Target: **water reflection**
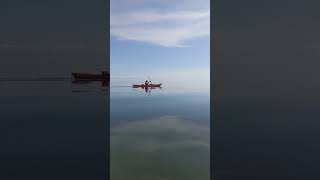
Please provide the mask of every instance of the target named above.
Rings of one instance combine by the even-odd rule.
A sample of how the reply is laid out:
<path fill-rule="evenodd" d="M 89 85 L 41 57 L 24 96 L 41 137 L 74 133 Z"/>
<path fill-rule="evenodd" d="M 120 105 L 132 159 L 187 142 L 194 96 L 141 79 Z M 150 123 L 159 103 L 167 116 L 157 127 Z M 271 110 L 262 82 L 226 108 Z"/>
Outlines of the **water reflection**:
<path fill-rule="evenodd" d="M 109 91 L 110 81 L 100 80 L 81 80 L 73 79 L 72 82 L 73 87 L 72 88 L 72 92 L 85 92 L 96 91 L 97 89 L 103 91 Z M 85 88 L 86 89 L 81 89 L 81 88 Z M 88 89 L 88 88 L 92 88 L 93 89 Z"/>
<path fill-rule="evenodd" d="M 72 84 L 86 85 L 91 84 L 96 84 L 97 82 L 101 84 L 101 86 L 108 87 L 110 85 L 110 81 L 106 81 L 106 80 L 101 81 L 99 80 L 100 81 L 88 80 L 80 80 L 74 79 L 73 81 L 72 79 Z"/>
<path fill-rule="evenodd" d="M 0 179 L 10 179 L 14 180 L 27 179 L 51 179 L 68 180 L 72 179 L 83 180 L 94 180 L 107 179 L 106 168 L 108 171 L 107 160 L 107 152 L 109 150 L 106 136 L 108 128 L 109 120 L 108 93 L 96 92 L 102 87 L 100 83 L 96 84 L 77 85 L 70 82 L 70 78 L 52 78 L 20 79 L 7 79 L 0 81 L 1 92 L 0 99 L 3 105 L 0 109 L 0 139 L 1 143 L 0 164 Z M 73 93 L 72 90 L 87 91 L 91 93 Z"/>
<path fill-rule="evenodd" d="M 146 92 L 149 96 L 151 94 L 152 90 L 160 90 L 163 88 L 161 87 L 140 87 L 136 88 L 138 87 L 132 87 L 136 89 L 140 89 L 144 91 L 145 91 L 145 94 Z"/>
<path fill-rule="evenodd" d="M 163 179 L 208 180 L 210 176 L 209 166 L 210 148 L 209 107 L 209 97 L 202 94 L 185 94 L 173 93 L 167 89 L 138 89 L 142 91 L 133 90 L 130 86 L 120 88 L 111 88 L 111 130 L 111 180 L 118 180 L 129 179 L 136 180 Z M 141 91 L 149 92 L 154 91 L 153 95 L 147 98 L 141 94 Z"/>
<path fill-rule="evenodd" d="M 135 179 L 139 180 L 148 179 L 182 179 L 189 180 L 203 179 L 201 180 L 209 179 L 209 160 L 208 156 L 210 148 L 209 139 L 209 128 L 174 116 L 165 116 L 136 122 L 131 122 L 111 128 L 111 165 L 111 180 L 126 179 Z"/>

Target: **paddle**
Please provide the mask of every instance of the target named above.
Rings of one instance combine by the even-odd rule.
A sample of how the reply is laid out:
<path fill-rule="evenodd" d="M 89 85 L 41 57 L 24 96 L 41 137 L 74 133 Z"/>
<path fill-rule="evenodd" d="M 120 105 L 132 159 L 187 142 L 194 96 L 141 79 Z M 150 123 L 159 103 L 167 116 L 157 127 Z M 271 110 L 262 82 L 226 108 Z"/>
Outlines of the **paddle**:
<path fill-rule="evenodd" d="M 148 74 L 148 76 L 149 81 L 152 85 L 152 82 L 149 76 Z"/>
<path fill-rule="evenodd" d="M 148 74 L 148 78 L 151 85 L 152 83 L 152 82 Z M 150 88 L 148 96 L 150 96 L 152 88 Z"/>

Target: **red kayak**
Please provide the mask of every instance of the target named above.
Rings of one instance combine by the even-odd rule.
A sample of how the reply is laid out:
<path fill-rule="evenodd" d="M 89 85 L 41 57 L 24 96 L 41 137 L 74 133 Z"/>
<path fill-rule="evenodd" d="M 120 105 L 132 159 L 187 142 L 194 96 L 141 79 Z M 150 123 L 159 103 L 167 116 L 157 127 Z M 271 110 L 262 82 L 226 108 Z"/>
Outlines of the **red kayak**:
<path fill-rule="evenodd" d="M 159 84 L 149 84 L 147 85 L 143 84 L 139 85 L 133 84 L 133 88 L 148 88 L 161 87 L 162 84 L 161 83 Z"/>

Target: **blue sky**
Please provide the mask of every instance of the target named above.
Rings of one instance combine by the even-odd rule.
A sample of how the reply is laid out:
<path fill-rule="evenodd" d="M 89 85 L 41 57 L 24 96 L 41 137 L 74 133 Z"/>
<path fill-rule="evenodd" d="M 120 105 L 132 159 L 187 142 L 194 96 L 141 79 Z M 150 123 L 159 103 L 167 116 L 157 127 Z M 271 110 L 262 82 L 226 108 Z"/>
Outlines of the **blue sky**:
<path fill-rule="evenodd" d="M 164 83 L 188 81 L 194 81 L 201 82 L 205 84 L 209 84 L 210 60 L 210 0 L 169 0 L 111 0 L 111 63 L 112 82 L 128 82 L 143 81 L 147 73 L 155 81 L 160 81 Z"/>

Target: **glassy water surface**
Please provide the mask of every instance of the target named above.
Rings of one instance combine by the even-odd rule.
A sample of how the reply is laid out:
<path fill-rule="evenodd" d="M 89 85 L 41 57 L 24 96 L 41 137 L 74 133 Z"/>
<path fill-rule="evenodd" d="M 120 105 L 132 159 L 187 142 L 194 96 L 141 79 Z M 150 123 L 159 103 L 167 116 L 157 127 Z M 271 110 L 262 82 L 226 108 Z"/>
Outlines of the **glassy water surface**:
<path fill-rule="evenodd" d="M 209 179 L 210 172 L 209 171 L 210 143 L 209 90 L 197 89 L 193 89 L 189 87 L 169 87 L 164 86 L 160 89 L 153 89 L 146 91 L 140 88 L 132 88 L 129 86 L 111 86 L 110 96 L 111 130 L 110 128 L 111 138 L 111 180 L 121 180 L 128 179 L 135 180 L 164 179 L 177 180 L 181 179 L 190 180 L 204 180 Z"/>
<path fill-rule="evenodd" d="M 1 144 L 1 179 L 20 179 L 25 177 L 35 179 L 107 179 L 107 153 L 108 124 L 110 121 L 111 149 L 111 180 L 133 179 L 188 179 L 192 180 L 203 179 L 209 179 L 210 122 L 209 111 L 209 90 L 202 90 L 183 87 L 164 87 L 160 89 L 153 89 L 147 92 L 143 89 L 134 89 L 129 86 L 110 86 L 110 114 L 111 118 L 109 122 L 109 92 L 107 87 L 103 87 L 100 83 L 72 84 L 69 79 L 51 79 L 53 80 L 25 81 L 12 81 L 4 80 L 0 81 L 1 91 L 0 97 L 1 103 Z"/>
<path fill-rule="evenodd" d="M 68 180 L 72 179 L 95 180 L 106 179 L 107 159 L 107 126 L 109 116 L 108 97 L 108 92 L 103 89 L 99 83 L 88 84 L 84 85 L 80 84 L 72 84 L 70 79 L 21 80 L 4 80 L 0 81 L 0 113 L 0 140 L 1 144 L 0 153 L 0 179 L 64 179 Z"/>

